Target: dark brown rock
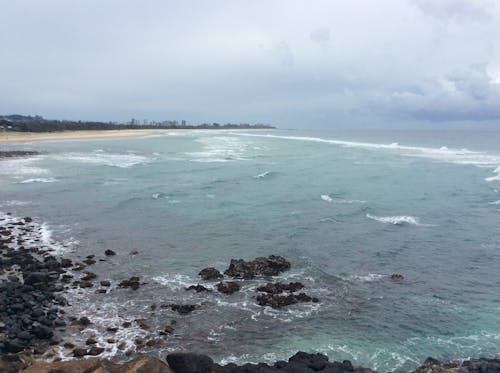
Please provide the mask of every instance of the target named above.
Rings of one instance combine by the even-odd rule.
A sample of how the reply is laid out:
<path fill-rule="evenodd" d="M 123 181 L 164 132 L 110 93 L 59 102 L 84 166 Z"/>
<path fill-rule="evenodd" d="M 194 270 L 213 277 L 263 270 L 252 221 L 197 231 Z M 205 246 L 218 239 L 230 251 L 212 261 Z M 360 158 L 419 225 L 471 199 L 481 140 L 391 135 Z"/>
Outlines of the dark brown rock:
<path fill-rule="evenodd" d="M 302 289 L 304 286 L 302 283 L 298 282 L 292 282 L 287 284 L 283 283 L 268 283 L 265 285 L 257 288 L 257 291 L 264 292 L 271 294 L 280 294 L 286 291 L 287 292 L 295 292 Z"/>
<path fill-rule="evenodd" d="M 218 270 L 212 267 L 208 267 L 200 271 L 199 274 L 203 280 L 216 280 L 222 278 L 223 276 Z"/>
<path fill-rule="evenodd" d="M 195 290 L 197 293 L 202 292 L 211 292 L 212 290 L 205 287 L 205 286 L 197 284 L 198 285 L 191 285 L 185 289 L 188 290 Z"/>
<path fill-rule="evenodd" d="M 235 292 L 239 291 L 241 287 L 239 283 L 234 281 L 228 281 L 226 282 L 221 282 L 216 285 L 219 292 L 226 294 L 232 294 Z"/>
<path fill-rule="evenodd" d="M 275 276 L 284 271 L 288 270 L 290 267 L 290 263 L 284 257 L 272 255 L 268 257 L 259 257 L 251 261 L 245 261 L 242 259 L 232 259 L 229 268 L 223 273 L 229 276 L 235 278 L 251 279 L 257 276 Z"/>
<path fill-rule="evenodd" d="M 304 293 L 300 293 L 296 295 L 294 294 L 283 295 L 267 294 L 258 295 L 256 299 L 258 304 L 262 306 L 270 306 L 273 308 L 279 308 L 290 305 L 303 302 L 319 302 L 318 298 L 308 296 Z"/>
<path fill-rule="evenodd" d="M 140 281 L 139 277 L 135 276 L 134 276 L 127 280 L 124 280 L 119 283 L 119 287 L 128 288 L 132 288 L 130 289 L 136 290 L 138 289 L 140 285 Z"/>

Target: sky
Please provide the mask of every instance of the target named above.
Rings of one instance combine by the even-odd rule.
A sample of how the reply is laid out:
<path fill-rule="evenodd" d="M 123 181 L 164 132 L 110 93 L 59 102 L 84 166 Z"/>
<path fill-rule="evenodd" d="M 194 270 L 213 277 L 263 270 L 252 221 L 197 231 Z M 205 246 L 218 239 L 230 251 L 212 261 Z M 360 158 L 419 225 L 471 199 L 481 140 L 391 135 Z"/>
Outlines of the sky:
<path fill-rule="evenodd" d="M 284 128 L 358 128 L 382 126 L 444 127 L 454 124 L 493 126 L 500 124 L 500 0 L 359 0 L 341 1 L 251 0 L 199 1 L 187 0 L 0 0 L 0 114 L 38 114 L 48 118 L 114 121 L 184 119 L 191 123 L 232 122 L 269 123 Z"/>

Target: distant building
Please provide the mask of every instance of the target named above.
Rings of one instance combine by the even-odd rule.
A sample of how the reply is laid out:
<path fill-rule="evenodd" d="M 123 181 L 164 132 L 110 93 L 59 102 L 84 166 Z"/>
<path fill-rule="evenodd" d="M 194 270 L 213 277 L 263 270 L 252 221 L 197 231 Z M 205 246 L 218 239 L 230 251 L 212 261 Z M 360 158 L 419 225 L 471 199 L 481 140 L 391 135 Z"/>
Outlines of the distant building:
<path fill-rule="evenodd" d="M 184 127 L 186 126 L 186 120 L 182 120 L 181 122 L 181 126 Z"/>

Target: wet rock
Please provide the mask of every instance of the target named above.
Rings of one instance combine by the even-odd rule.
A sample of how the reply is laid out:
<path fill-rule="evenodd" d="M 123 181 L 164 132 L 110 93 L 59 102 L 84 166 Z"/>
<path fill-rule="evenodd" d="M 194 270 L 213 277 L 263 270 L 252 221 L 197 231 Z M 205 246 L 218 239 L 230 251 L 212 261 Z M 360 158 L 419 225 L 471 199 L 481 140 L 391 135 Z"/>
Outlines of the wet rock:
<path fill-rule="evenodd" d="M 261 292 L 265 292 L 271 294 L 280 294 L 286 291 L 287 292 L 295 292 L 304 288 L 303 284 L 299 282 L 292 282 L 287 284 L 283 283 L 268 283 L 265 285 L 257 288 L 257 291 Z"/>
<path fill-rule="evenodd" d="M 239 283 L 237 282 L 231 281 L 227 281 L 229 282 L 221 282 L 216 285 L 219 292 L 226 294 L 232 294 L 235 292 L 239 291 L 241 287 Z"/>
<path fill-rule="evenodd" d="M 87 355 L 88 350 L 84 348 L 76 348 L 74 349 L 73 350 L 73 356 L 76 357 L 82 357 L 86 355 Z"/>
<path fill-rule="evenodd" d="M 113 256 L 117 254 L 113 251 L 114 250 L 108 249 L 106 250 L 105 250 L 104 254 L 107 256 Z"/>
<path fill-rule="evenodd" d="M 163 308 L 169 308 L 177 312 L 182 315 L 188 314 L 195 310 L 198 306 L 197 305 L 187 304 L 182 305 L 180 304 L 164 304 L 160 306 Z"/>
<path fill-rule="evenodd" d="M 95 273 L 91 272 L 84 272 L 85 274 L 86 275 L 81 278 L 82 281 L 89 281 L 94 279 L 98 277 L 97 276 Z"/>
<path fill-rule="evenodd" d="M 24 284 L 29 285 L 30 285 L 47 282 L 48 278 L 48 274 L 45 272 L 32 272 L 27 275 L 24 279 Z"/>
<path fill-rule="evenodd" d="M 214 364 L 213 360 L 209 357 L 204 355 L 200 355 L 191 353 L 174 353 L 167 355 L 167 363 L 173 371 L 177 373 L 210 373 Z"/>
<path fill-rule="evenodd" d="M 185 289 L 188 290 L 195 290 L 197 293 L 202 292 L 211 292 L 212 290 L 205 287 L 205 286 L 197 284 L 198 285 L 191 285 Z"/>
<path fill-rule="evenodd" d="M 85 327 L 90 325 L 91 323 L 90 319 L 87 317 L 84 316 L 79 319 L 74 320 L 72 323 L 72 325 L 77 325 Z"/>
<path fill-rule="evenodd" d="M 134 290 L 136 290 L 138 289 L 140 285 L 140 281 L 139 277 L 135 276 L 134 276 L 130 278 L 131 279 L 121 281 L 119 284 L 119 287 L 126 288 L 130 288 Z"/>
<path fill-rule="evenodd" d="M 218 270 L 212 267 L 208 267 L 200 271 L 199 274 L 203 280 L 216 280 L 221 278 L 224 276 Z"/>
<path fill-rule="evenodd" d="M 393 280 L 403 280 L 404 278 L 405 277 L 401 274 L 397 273 L 393 274 L 389 277 Z"/>
<path fill-rule="evenodd" d="M 82 262 L 88 265 L 92 265 L 96 263 L 96 260 L 91 258 L 87 258 L 84 260 L 82 260 Z"/>
<path fill-rule="evenodd" d="M 72 260 L 64 258 L 62 259 L 61 260 L 61 265 L 63 268 L 67 268 L 72 266 L 73 265 Z"/>
<path fill-rule="evenodd" d="M 245 261 L 242 259 L 232 259 L 229 268 L 223 273 L 229 276 L 235 278 L 251 279 L 257 276 L 275 276 L 284 271 L 290 269 L 290 263 L 284 257 L 272 255 L 268 257 L 259 257 L 251 261 Z"/>
<path fill-rule="evenodd" d="M 270 306 L 273 308 L 279 308 L 290 305 L 303 302 L 319 302 L 319 298 L 311 297 L 304 293 L 300 293 L 296 295 L 294 294 L 283 295 L 267 294 L 258 295 L 256 299 L 258 304 L 262 306 Z"/>
<path fill-rule="evenodd" d="M 110 287 L 111 285 L 110 281 L 104 280 L 102 281 L 100 281 L 100 285 L 104 287 Z"/>
<path fill-rule="evenodd" d="M 171 325 L 167 325 L 167 327 L 166 325 L 163 331 L 165 332 L 163 333 L 169 334 L 173 333 L 174 329 Z"/>
<path fill-rule="evenodd" d="M 88 288 L 93 287 L 93 284 L 91 282 L 87 281 L 82 281 L 80 282 L 79 283 L 79 287 L 82 288 Z"/>
<path fill-rule="evenodd" d="M 96 340 L 93 338 L 88 338 L 86 341 L 86 345 L 92 345 L 97 344 L 97 340 Z"/>
<path fill-rule="evenodd" d="M 108 327 L 105 329 L 109 332 L 110 332 L 114 333 L 117 332 L 119 328 L 117 327 Z"/>
<path fill-rule="evenodd" d="M 94 347 L 91 347 L 87 354 L 91 356 L 96 356 L 101 354 L 105 349 L 101 347 L 96 346 L 92 346 Z"/>

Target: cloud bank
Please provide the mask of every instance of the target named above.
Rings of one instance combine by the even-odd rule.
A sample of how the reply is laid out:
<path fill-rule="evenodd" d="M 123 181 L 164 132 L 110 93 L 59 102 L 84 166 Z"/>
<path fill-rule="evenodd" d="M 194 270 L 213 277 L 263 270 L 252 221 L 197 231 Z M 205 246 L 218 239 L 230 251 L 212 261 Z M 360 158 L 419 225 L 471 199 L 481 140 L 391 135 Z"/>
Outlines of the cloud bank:
<path fill-rule="evenodd" d="M 242 121 L 274 123 L 284 127 L 345 127 L 376 123 L 398 123 L 499 122 L 500 116 L 500 3 L 493 1 L 469 0 L 396 0 L 335 2 L 327 1 L 198 1 L 64 0 L 17 0 L 3 3 L 0 18 L 0 43 L 3 52 L 0 61 L 0 113 L 40 114 L 49 117 L 76 119 L 127 120 L 132 117 L 154 119 L 186 119 L 190 122 L 215 121 Z"/>

